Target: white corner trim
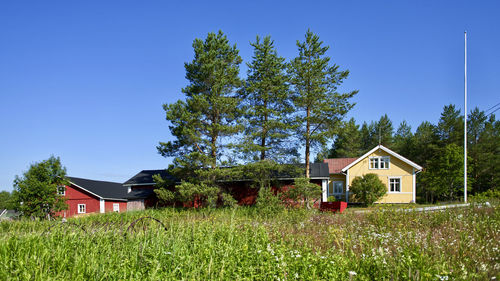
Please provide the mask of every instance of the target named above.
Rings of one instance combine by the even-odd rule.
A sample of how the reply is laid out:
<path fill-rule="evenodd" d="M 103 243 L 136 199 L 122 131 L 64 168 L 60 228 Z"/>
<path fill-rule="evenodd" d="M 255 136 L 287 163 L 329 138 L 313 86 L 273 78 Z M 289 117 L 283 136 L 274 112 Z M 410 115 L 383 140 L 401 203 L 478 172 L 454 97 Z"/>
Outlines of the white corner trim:
<path fill-rule="evenodd" d="M 416 175 L 415 168 L 413 168 L 412 180 L 413 190 L 413 203 L 416 203 Z"/>
<path fill-rule="evenodd" d="M 347 170 L 367 157 L 378 149 L 380 149 L 397 158 L 418 170 L 422 170 L 422 167 L 408 159 L 385 147 L 381 145 L 378 145 L 363 155 L 347 166 L 342 169 L 343 172 L 347 171 Z"/>
<path fill-rule="evenodd" d="M 325 202 L 327 201 L 327 192 L 329 184 L 329 180 L 322 180 L 322 201 Z"/>
<path fill-rule="evenodd" d="M 105 213 L 105 201 L 104 199 L 100 199 L 100 213 Z"/>
<path fill-rule="evenodd" d="M 348 204 L 349 200 L 349 170 L 347 170 L 346 177 L 345 188 L 346 186 L 346 201 Z"/>

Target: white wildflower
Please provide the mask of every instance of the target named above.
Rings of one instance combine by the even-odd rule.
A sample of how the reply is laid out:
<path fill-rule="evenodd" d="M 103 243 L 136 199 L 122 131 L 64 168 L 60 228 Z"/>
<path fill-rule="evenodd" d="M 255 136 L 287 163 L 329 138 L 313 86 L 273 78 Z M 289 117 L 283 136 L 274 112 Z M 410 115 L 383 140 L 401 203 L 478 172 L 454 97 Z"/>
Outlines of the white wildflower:
<path fill-rule="evenodd" d="M 350 276 L 354 276 L 358 274 L 354 271 L 350 271 L 348 272 Z"/>

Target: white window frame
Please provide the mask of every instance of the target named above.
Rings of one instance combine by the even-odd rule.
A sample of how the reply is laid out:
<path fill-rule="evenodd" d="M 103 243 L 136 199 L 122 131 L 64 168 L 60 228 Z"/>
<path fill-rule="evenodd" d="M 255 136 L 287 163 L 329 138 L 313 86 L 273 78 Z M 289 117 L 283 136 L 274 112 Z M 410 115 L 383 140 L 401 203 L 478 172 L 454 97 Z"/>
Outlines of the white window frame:
<path fill-rule="evenodd" d="M 119 203 L 113 203 L 113 212 L 120 212 L 120 208 Z"/>
<path fill-rule="evenodd" d="M 386 169 L 386 170 L 390 168 L 390 156 L 373 156 L 369 157 L 369 169 L 371 170 Z M 382 168 L 382 164 L 384 163 L 384 167 Z M 385 164 L 387 164 L 387 167 L 385 167 L 386 166 Z"/>
<path fill-rule="evenodd" d="M 86 213 L 86 204 L 78 204 L 77 207 L 77 212 L 78 214 L 82 214 Z M 81 207 L 83 207 L 83 211 L 82 212 Z"/>
<path fill-rule="evenodd" d="M 66 186 L 62 185 L 60 186 L 58 186 L 57 189 L 57 195 L 61 196 L 65 196 Z M 62 193 L 60 189 L 62 188 Z"/>
<path fill-rule="evenodd" d="M 402 193 L 402 177 L 388 177 L 388 192 L 391 193 Z M 396 178 L 399 182 L 399 191 L 391 191 L 391 180 L 396 180 Z"/>

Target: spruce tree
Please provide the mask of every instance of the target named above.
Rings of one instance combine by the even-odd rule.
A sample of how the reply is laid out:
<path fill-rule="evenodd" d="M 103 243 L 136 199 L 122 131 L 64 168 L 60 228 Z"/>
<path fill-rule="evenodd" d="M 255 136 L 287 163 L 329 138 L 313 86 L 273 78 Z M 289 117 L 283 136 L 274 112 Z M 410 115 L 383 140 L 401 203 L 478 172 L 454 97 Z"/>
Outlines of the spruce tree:
<path fill-rule="evenodd" d="M 377 145 L 380 144 L 387 147 L 392 147 L 393 137 L 392 138 L 393 130 L 392 121 L 391 121 L 387 115 L 388 114 L 384 114 L 384 115 L 380 117 L 379 121 L 375 123 L 372 127 L 371 135 L 372 137 L 372 148 Z"/>
<path fill-rule="evenodd" d="M 359 125 L 356 125 L 354 118 L 351 118 L 348 122 L 344 122 L 339 132 L 336 136 L 333 145 L 328 154 L 328 158 L 356 157 L 362 156 L 362 150 L 361 133 L 359 129 Z"/>
<path fill-rule="evenodd" d="M 330 57 L 325 55 L 329 47 L 323 46 L 323 42 L 318 38 L 320 37 L 309 30 L 306 33 L 304 42 L 297 41 L 299 55 L 290 62 L 288 69 L 288 73 L 290 81 L 293 86 L 292 99 L 296 109 L 295 121 L 298 126 L 297 130 L 298 138 L 303 144 L 305 149 L 306 177 L 309 177 L 310 152 L 313 147 L 320 145 L 325 145 L 328 139 L 332 138 L 343 117 L 354 105 L 349 100 L 359 91 L 353 91 L 345 93 L 336 92 L 338 87 L 349 74 L 348 70 L 340 71 L 339 66 L 330 64 Z"/>
<path fill-rule="evenodd" d="M 393 139 L 394 140 L 393 145 L 394 150 L 398 153 L 406 157 L 410 157 L 412 152 L 413 146 L 413 135 L 411 131 L 411 126 L 407 124 L 407 123 L 404 119 L 400 124 Z"/>
<path fill-rule="evenodd" d="M 455 105 L 450 104 L 450 105 L 444 107 L 439 121 L 437 126 L 438 134 L 443 145 L 454 143 L 458 146 L 463 146 L 463 140 L 464 124 L 463 117 L 460 113 L 460 110 L 455 108 Z"/>
<path fill-rule="evenodd" d="M 277 54 L 274 43 L 270 36 L 267 36 L 261 41 L 258 35 L 256 41 L 250 45 L 254 47 L 254 54 L 251 62 L 247 63 L 248 69 L 247 74 L 248 76 L 245 85 L 240 94 L 246 124 L 244 132 L 244 137 L 240 147 L 244 154 L 251 160 L 258 160 L 262 161 L 267 159 L 283 161 L 297 154 L 294 146 L 288 141 L 291 125 L 287 117 L 294 111 L 289 96 L 289 88 L 287 82 L 285 59 Z"/>

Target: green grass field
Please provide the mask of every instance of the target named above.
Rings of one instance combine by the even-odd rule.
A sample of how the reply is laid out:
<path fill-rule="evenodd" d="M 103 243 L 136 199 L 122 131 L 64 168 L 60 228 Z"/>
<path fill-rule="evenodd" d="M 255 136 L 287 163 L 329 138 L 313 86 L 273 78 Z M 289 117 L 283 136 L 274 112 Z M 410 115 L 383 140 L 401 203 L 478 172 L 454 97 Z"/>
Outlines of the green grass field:
<path fill-rule="evenodd" d="M 363 214 L 323 214 L 316 211 L 291 210 L 265 217 L 260 216 L 255 208 L 190 210 L 170 209 L 108 214 L 69 219 L 67 223 L 43 221 L 17 221 L 0 223 L 0 280 L 489 280 L 500 277 L 500 217 L 498 207 L 471 207 L 432 212 L 397 212 L 391 209 Z M 154 217 L 162 222 L 166 228 L 153 219 L 142 219 L 130 228 L 131 222 L 145 216 Z"/>

